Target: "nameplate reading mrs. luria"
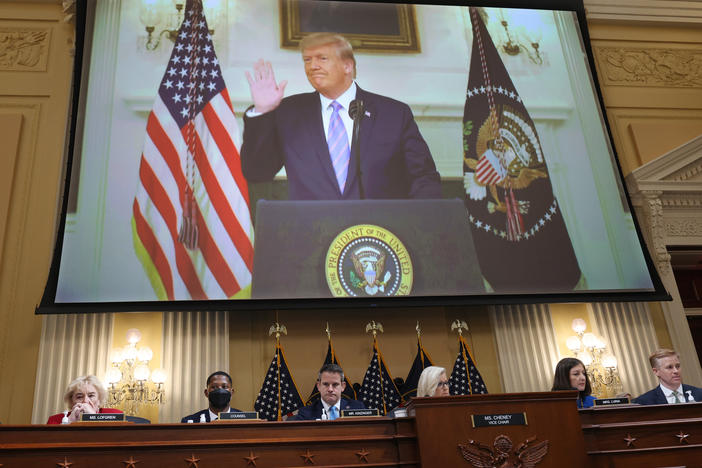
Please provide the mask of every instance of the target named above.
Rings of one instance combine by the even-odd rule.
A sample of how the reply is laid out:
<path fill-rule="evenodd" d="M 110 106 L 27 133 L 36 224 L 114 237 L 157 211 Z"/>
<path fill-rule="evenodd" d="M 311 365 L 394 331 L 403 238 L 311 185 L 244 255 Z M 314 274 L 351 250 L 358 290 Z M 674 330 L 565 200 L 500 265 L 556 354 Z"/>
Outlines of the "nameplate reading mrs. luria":
<path fill-rule="evenodd" d="M 379 412 L 378 409 L 345 409 L 340 412 L 342 417 L 353 417 L 374 416 L 379 416 Z"/>
<path fill-rule="evenodd" d="M 595 406 L 602 406 L 617 405 L 628 404 L 630 403 L 629 399 L 624 397 L 625 398 L 614 398 L 596 399 L 594 402 Z"/>
<path fill-rule="evenodd" d="M 520 413 L 496 414 L 471 415 L 471 419 L 473 427 L 507 426 L 514 425 L 527 425 L 526 413 Z"/>
<path fill-rule="evenodd" d="M 219 420 L 258 420 L 259 418 L 258 412 L 236 412 L 218 413 Z"/>
<path fill-rule="evenodd" d="M 122 413 L 101 413 L 87 414 L 83 413 L 81 417 L 81 422 L 103 422 L 124 421 L 126 416 Z"/>

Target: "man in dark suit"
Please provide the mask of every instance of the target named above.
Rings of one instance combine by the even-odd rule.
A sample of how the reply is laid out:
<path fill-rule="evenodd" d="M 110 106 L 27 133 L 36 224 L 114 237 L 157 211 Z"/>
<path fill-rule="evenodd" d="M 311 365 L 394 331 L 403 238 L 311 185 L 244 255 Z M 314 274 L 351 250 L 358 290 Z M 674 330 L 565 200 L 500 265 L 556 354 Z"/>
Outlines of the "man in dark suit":
<path fill-rule="evenodd" d="M 247 180 L 254 182 L 270 181 L 284 165 L 286 171 L 290 199 L 307 200 L 336 200 L 360 198 L 360 186 L 356 169 L 357 162 L 351 136 L 353 123 L 348 111 L 352 101 L 362 100 L 365 106 L 360 123 L 360 163 L 364 198 L 386 199 L 401 198 L 441 198 L 440 179 L 428 147 L 421 135 L 409 107 L 404 103 L 363 90 L 355 84 L 356 63 L 350 43 L 342 36 L 330 33 L 315 33 L 304 38 L 300 46 L 307 78 L 316 91 L 283 98 L 286 81 L 277 83 L 270 62 L 258 61 L 254 66 L 254 74 L 246 72 L 254 104 L 246 113 L 241 158 L 243 172 Z"/>
<path fill-rule="evenodd" d="M 352 409 L 364 409 L 365 407 L 361 401 L 346 399 L 341 397 L 346 385 L 342 368 L 336 364 L 325 364 L 320 370 L 316 385 L 320 395 L 320 399 L 311 405 L 300 408 L 297 414 L 288 420 L 315 420 L 319 419 L 330 420 L 338 419 L 341 410 Z"/>
<path fill-rule="evenodd" d="M 209 376 L 206 382 L 206 387 L 203 394 L 208 398 L 209 403 L 209 407 L 186 417 L 182 418 L 181 423 L 186 423 L 191 422 L 195 423 L 202 422 L 210 422 L 218 419 L 219 413 L 228 412 L 239 412 L 240 410 L 230 407 L 230 402 L 233 391 L 232 386 L 232 380 L 230 375 L 223 371 L 216 371 Z"/>
<path fill-rule="evenodd" d="M 652 370 L 659 380 L 659 386 L 641 395 L 631 402 L 646 405 L 683 403 L 690 402 L 702 402 L 702 389 L 682 383 L 682 379 L 681 366 L 678 354 L 674 351 L 669 349 L 659 349 L 652 354 L 649 358 Z"/>

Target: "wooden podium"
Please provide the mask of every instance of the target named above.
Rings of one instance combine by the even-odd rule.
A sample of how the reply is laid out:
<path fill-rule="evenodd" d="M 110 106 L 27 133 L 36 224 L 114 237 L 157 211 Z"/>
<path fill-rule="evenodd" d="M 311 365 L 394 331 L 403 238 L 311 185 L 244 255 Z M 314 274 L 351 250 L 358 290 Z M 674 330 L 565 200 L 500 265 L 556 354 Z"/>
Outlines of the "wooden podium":
<path fill-rule="evenodd" d="M 245 467 L 270 468 L 316 466 L 330 468 L 372 466 L 378 467 L 469 468 L 477 467 L 596 468 L 700 467 L 702 460 L 702 403 L 676 405 L 605 407 L 577 411 L 575 402 L 576 391 L 563 392 L 483 395 L 414 399 L 408 407 L 411 417 L 392 419 L 381 417 L 345 418 L 333 421 L 251 422 L 233 422 L 182 424 L 83 423 L 63 426 L 31 425 L 16 426 L 0 425 L 0 467 L 5 468 L 111 468 L 190 468 Z"/>
<path fill-rule="evenodd" d="M 581 411 L 582 428 L 585 438 L 588 456 L 592 467 L 625 468 L 654 467 L 702 467 L 702 403 L 686 403 L 682 404 L 639 406 L 634 405 L 594 408 Z"/>
<path fill-rule="evenodd" d="M 576 391 L 557 392 L 481 395 L 458 397 L 413 398 L 408 407 L 409 416 L 415 416 L 420 459 L 422 467 L 533 466 L 524 463 L 527 459 L 540 468 L 584 468 L 588 466 L 580 420 L 575 402 Z"/>

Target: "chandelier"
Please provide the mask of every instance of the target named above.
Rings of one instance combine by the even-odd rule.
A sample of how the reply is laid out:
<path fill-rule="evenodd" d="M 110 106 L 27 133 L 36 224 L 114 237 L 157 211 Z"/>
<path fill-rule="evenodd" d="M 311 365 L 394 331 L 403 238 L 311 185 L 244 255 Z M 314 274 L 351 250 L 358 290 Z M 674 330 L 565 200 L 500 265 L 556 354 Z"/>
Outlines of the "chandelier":
<path fill-rule="evenodd" d="M 499 9 L 499 22 L 504 30 L 503 36 L 498 39 L 498 47 L 505 53 L 511 56 L 515 56 L 523 53 L 533 63 L 537 65 L 543 65 L 544 58 L 539 49 L 543 26 L 534 18 L 526 12 L 513 13 L 514 18 L 509 15 L 504 9 Z M 510 21 L 514 23 L 519 23 L 511 30 L 509 29 Z"/>
<path fill-rule="evenodd" d="M 577 336 L 571 336 L 566 341 L 566 346 L 585 365 L 592 389 L 592 394 L 599 398 L 611 398 L 622 392 L 622 385 L 617 366 L 617 360 L 607 349 L 604 339 L 589 332 L 585 334 L 586 326 L 585 320 L 577 318 L 572 321 L 572 328 Z"/>
<path fill-rule="evenodd" d="M 137 344 L 141 339 L 141 332 L 135 328 L 127 330 L 126 338 L 128 343 L 124 348 L 116 348 L 111 351 L 110 359 L 113 365 L 106 372 L 105 379 L 108 386 L 108 405 L 123 410 L 126 414 L 135 415 L 142 405 L 160 405 L 165 403 L 165 392 L 163 385 L 166 379 L 166 372 L 162 369 L 156 369 L 152 373 L 149 364 L 153 356 L 152 350 L 146 346 L 137 348 Z"/>
<path fill-rule="evenodd" d="M 179 28 L 184 18 L 184 13 L 185 0 L 141 0 L 139 11 L 139 19 L 145 29 L 147 35 L 143 39 L 145 50 L 154 51 L 158 49 L 163 37 L 167 37 L 170 41 L 175 42 L 177 37 Z M 223 9 L 221 0 L 202 0 L 204 12 L 208 22 L 210 35 L 214 35 L 215 27 L 218 23 Z M 159 26 L 162 28 L 160 32 L 156 32 Z"/>

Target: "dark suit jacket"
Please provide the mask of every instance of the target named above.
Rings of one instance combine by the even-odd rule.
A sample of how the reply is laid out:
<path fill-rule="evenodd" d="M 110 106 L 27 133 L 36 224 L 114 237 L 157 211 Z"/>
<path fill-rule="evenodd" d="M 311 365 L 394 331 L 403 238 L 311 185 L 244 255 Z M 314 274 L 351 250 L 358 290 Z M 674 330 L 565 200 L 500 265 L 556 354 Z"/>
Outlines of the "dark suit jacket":
<path fill-rule="evenodd" d="M 659 385 L 653 389 L 632 400 L 632 403 L 635 403 L 643 405 L 668 404 L 668 402 Z M 692 396 L 696 402 L 702 402 L 702 389 L 689 385 L 683 384 L 684 397 L 687 401 L 687 391 L 691 391 Z"/>
<path fill-rule="evenodd" d="M 205 409 L 197 412 L 191 415 L 185 417 L 181 419 L 181 423 L 187 423 L 189 419 L 196 423 L 200 423 L 200 417 L 203 413 L 205 416 L 206 422 L 210 422 L 209 408 Z M 241 410 L 234 408 L 230 408 L 230 412 L 240 412 Z"/>
<path fill-rule="evenodd" d="M 249 182 L 269 182 L 284 165 L 288 181 L 289 199 L 294 200 L 335 200 L 359 198 L 359 186 L 356 174 L 356 161 L 353 147 L 344 193 L 340 191 L 331 162 L 323 127 L 319 94 L 315 92 L 286 97 L 275 110 L 253 118 L 244 117 L 244 134 L 241 152 L 242 171 Z M 357 87 L 357 98 L 365 102 L 365 111 L 360 128 L 360 155 L 365 197 L 371 199 L 423 198 L 441 198 L 440 178 L 428 147 L 417 127 L 409 106 L 399 101 L 365 91 Z"/>
<path fill-rule="evenodd" d="M 323 406 L 321 400 L 318 400 L 310 406 L 305 406 L 299 409 L 297 414 L 288 420 L 316 420 L 321 418 Z M 341 410 L 352 409 L 366 409 L 363 403 L 359 401 L 342 398 L 340 406 Z"/>

